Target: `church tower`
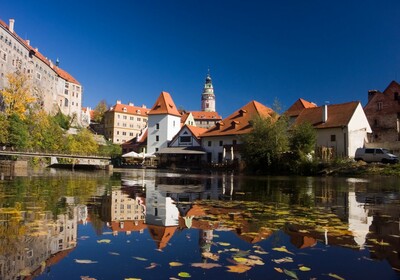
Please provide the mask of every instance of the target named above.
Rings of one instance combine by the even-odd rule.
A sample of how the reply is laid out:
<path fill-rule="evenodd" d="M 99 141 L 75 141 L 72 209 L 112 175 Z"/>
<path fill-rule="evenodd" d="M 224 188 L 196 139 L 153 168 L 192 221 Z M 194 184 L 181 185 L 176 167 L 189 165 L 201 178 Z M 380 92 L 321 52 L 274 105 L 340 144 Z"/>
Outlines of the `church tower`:
<path fill-rule="evenodd" d="M 214 91 L 211 78 L 209 73 L 208 72 L 206 79 L 202 95 L 201 102 L 201 107 L 202 111 L 210 112 L 214 112 L 216 111 L 215 106 L 215 98 Z"/>

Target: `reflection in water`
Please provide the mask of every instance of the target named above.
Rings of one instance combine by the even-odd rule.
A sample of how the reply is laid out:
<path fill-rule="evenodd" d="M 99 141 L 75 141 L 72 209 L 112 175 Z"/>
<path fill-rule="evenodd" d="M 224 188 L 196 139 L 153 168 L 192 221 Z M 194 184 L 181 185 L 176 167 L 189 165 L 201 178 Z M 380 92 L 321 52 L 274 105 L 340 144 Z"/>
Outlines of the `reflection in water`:
<path fill-rule="evenodd" d="M 187 174 L 167 173 L 145 170 L 131 170 L 120 177 L 81 178 L 57 179 L 20 179 L 0 185 L 1 252 L 0 261 L 1 279 L 15 279 L 19 276 L 30 275 L 52 275 L 57 278 L 57 272 L 48 269 L 74 250 L 74 258 L 82 258 L 77 242 L 79 234 L 78 227 L 94 227 L 98 236 L 111 229 L 116 246 L 131 235 L 144 246 L 145 240 L 150 238 L 154 248 L 149 245 L 143 248 L 151 257 L 158 258 L 153 252 L 155 248 L 159 253 L 168 252 L 169 248 L 175 248 L 175 254 L 185 250 L 192 250 L 186 258 L 198 267 L 211 268 L 222 277 L 227 273 L 226 268 L 240 275 L 245 271 L 248 278 L 256 278 L 264 275 L 264 271 L 271 268 L 272 278 L 284 279 L 291 275 L 274 271 L 278 268 L 298 273 L 300 265 L 308 260 L 313 268 L 307 278 L 324 277 L 333 271 L 324 271 L 335 256 L 333 248 L 346 248 L 348 254 L 360 252 L 355 262 L 349 265 L 361 268 L 360 277 L 371 276 L 372 260 L 387 260 L 394 269 L 400 269 L 399 190 L 396 180 L 363 180 L 357 179 L 294 177 L 239 177 L 232 174 Z M 350 267 L 339 272 L 342 278 L 355 277 Z M 232 233 L 234 237 L 224 240 L 220 236 L 227 237 L 226 233 Z M 199 234 L 195 237 L 195 249 L 190 242 L 195 233 Z M 168 263 L 172 259 L 165 259 L 164 269 L 168 269 Z M 325 261 L 321 251 L 332 259 Z M 287 255 L 275 257 L 274 251 Z M 152 263 L 151 268 L 164 266 Z M 101 250 L 93 244 L 92 251 Z M 108 263 L 112 259 L 106 259 L 102 261 Z M 392 274 L 381 271 L 385 276 Z M 240 245 L 247 249 L 239 250 Z"/>

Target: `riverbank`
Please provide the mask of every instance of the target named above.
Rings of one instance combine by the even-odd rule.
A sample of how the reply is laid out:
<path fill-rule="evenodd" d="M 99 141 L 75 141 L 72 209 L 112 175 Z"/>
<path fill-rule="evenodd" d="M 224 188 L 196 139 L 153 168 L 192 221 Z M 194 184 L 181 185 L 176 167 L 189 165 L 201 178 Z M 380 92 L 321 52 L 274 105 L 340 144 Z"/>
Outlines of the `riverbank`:
<path fill-rule="evenodd" d="M 366 163 L 362 161 L 355 162 L 351 161 L 350 162 L 334 163 L 328 165 L 323 167 L 318 173 L 319 175 L 332 176 L 359 176 L 361 177 L 374 175 L 393 176 L 400 176 L 400 164 L 394 164 L 372 163 Z"/>

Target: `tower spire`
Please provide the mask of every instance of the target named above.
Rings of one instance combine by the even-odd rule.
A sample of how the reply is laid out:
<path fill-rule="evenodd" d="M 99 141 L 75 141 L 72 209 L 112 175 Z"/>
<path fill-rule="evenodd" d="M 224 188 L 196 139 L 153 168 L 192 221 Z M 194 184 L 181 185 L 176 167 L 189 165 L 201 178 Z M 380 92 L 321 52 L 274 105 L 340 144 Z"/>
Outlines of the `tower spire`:
<path fill-rule="evenodd" d="M 201 105 L 202 111 L 213 112 L 215 112 L 215 98 L 214 91 L 210 74 L 210 70 L 208 67 L 208 71 L 201 99 Z"/>

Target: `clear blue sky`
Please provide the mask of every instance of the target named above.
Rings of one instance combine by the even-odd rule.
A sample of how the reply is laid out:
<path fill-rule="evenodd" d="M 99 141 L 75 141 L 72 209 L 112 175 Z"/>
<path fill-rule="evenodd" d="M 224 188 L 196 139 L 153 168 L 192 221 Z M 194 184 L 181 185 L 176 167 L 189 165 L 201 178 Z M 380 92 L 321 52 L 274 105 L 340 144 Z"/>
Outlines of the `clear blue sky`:
<path fill-rule="evenodd" d="M 60 59 L 60 65 L 84 86 L 83 105 L 93 107 L 104 98 L 110 106 L 118 99 L 125 103 L 132 102 L 136 105 L 152 106 L 161 91 L 169 91 L 177 106 L 190 110 L 200 110 L 200 99 L 208 67 L 210 69 L 217 101 L 217 110 L 224 118 L 253 99 L 271 107 L 276 97 L 285 110 L 300 97 L 320 105 L 329 100 L 331 104 L 359 100 L 365 106 L 369 89 L 384 90 L 392 80 L 400 81 L 400 0 L 350 0 L 336 1 L 306 0 L 252 1 L 222 0 L 165 0 L 155 1 L 117 0 L 112 1 L 98 0 L 38 1 L 8 0 L 1 3 L 0 9 L 1 19 L 8 24 L 9 17 L 15 19 L 15 30 L 22 38 L 31 40 L 31 45 L 51 60 Z"/>

